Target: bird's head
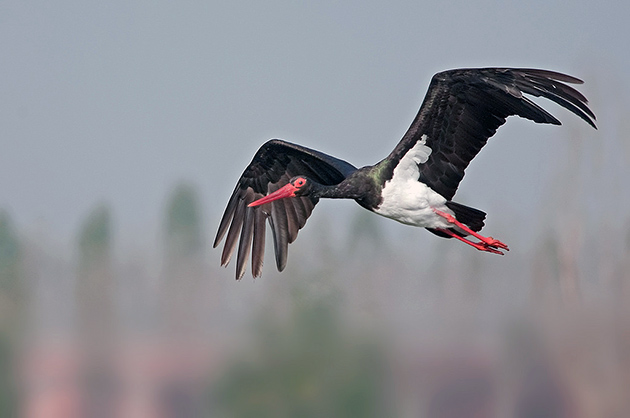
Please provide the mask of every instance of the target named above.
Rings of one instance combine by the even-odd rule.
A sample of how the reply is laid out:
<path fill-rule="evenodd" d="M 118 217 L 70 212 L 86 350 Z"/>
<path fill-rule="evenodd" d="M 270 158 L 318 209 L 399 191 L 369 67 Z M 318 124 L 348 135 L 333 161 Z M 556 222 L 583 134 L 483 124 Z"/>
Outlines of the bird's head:
<path fill-rule="evenodd" d="M 295 176 L 287 184 L 276 191 L 253 202 L 248 205 L 250 207 L 257 206 L 280 199 L 291 197 L 303 196 L 308 195 L 311 191 L 313 183 L 310 179 L 304 176 Z"/>

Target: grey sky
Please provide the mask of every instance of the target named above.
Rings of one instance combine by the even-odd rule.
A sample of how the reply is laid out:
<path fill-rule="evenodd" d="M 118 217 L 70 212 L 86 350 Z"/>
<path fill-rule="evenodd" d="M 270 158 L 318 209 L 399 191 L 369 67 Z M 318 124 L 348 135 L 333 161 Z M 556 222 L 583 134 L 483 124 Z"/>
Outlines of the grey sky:
<path fill-rule="evenodd" d="M 539 199 L 541 185 L 565 151 L 571 133 L 578 129 L 599 140 L 605 137 L 607 120 L 614 119 L 614 105 L 607 102 L 606 81 L 621 80 L 617 100 L 629 91 L 623 75 L 630 73 L 629 1 L 490 1 L 320 2 L 148 1 L 1 1 L 0 7 L 0 208 L 7 209 L 22 228 L 44 222 L 63 240 L 71 239 L 85 213 L 101 200 L 111 204 L 121 241 L 158 228 L 167 194 L 180 179 L 197 185 L 204 203 L 209 236 L 240 173 L 261 143 L 275 136 L 319 149 L 360 166 L 378 161 L 392 149 L 416 114 L 432 74 L 446 68 L 477 66 L 515 66 L 538 67 L 570 73 L 587 81 L 581 89 L 591 100 L 601 130 L 594 132 L 572 115 L 551 103 L 544 106 L 566 123 L 563 128 L 537 126 L 512 119 L 498 134 L 505 140 L 492 142 L 473 163 L 459 195 L 467 197 L 466 203 L 492 213 L 509 207 L 517 212 L 531 200 Z M 512 185 L 524 191 L 511 197 L 504 194 Z"/>

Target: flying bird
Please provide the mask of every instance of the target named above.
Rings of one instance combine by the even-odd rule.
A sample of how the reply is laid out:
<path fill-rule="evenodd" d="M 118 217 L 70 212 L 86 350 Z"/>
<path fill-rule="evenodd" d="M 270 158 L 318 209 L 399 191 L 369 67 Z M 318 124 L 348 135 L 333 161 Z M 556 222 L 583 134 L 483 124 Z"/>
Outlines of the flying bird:
<path fill-rule="evenodd" d="M 571 111 L 595 128 L 595 116 L 587 105 L 587 100 L 580 92 L 564 83 L 582 84 L 582 80 L 561 73 L 538 69 L 481 68 L 448 70 L 434 75 L 419 111 L 406 133 L 390 154 L 375 165 L 358 168 L 347 162 L 318 151 L 277 139 L 271 140 L 262 145 L 242 174 L 230 198 L 220 223 L 214 243 L 216 248 L 225 236 L 220 265 L 228 265 L 238 243 L 236 266 L 236 279 L 243 277 L 250 254 L 253 278 L 262 274 L 266 227 L 268 220 L 273 238 L 277 270 L 282 271 L 287 264 L 288 245 L 295 240 L 320 198 L 338 198 L 353 199 L 365 209 L 405 224 L 424 228 L 441 237 L 454 238 L 482 251 L 501 255 L 509 246 L 496 239 L 480 235 L 486 214 L 482 211 L 452 201 L 467 166 L 510 115 L 515 115 L 540 123 L 560 125 L 560 121 L 531 100 L 526 95 L 546 98 Z"/>

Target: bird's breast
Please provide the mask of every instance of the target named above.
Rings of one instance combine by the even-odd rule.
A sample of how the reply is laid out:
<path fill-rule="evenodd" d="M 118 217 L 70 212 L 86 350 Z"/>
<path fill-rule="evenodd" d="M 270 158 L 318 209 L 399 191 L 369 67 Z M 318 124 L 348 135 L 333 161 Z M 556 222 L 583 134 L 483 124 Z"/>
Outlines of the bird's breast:
<path fill-rule="evenodd" d="M 421 139 L 402 157 L 393 171 L 393 176 L 383 184 L 380 203 L 373 211 L 378 214 L 395 220 L 405 224 L 422 227 L 443 228 L 450 226 L 443 218 L 435 214 L 434 209 L 449 213 L 453 213 L 445 205 L 446 199 L 419 180 L 419 164 L 425 164 L 432 151 L 426 144 L 427 136 L 423 135 Z"/>
<path fill-rule="evenodd" d="M 449 213 L 452 213 L 445 205 L 446 199 L 425 184 L 417 180 L 397 181 L 395 177 L 391 180 L 386 182 L 382 190 L 382 200 L 380 205 L 373 211 L 382 216 L 390 218 L 402 223 L 420 227 L 441 228 L 445 228 L 449 226 L 445 220 L 434 212 L 434 209 Z"/>

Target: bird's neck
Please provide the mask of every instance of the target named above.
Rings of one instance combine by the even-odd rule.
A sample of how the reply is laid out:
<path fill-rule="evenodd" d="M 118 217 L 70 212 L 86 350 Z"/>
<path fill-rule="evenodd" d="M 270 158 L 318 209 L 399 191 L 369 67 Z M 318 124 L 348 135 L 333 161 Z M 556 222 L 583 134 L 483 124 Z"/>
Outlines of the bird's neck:
<path fill-rule="evenodd" d="M 315 197 L 322 198 L 335 198 L 339 199 L 343 198 L 348 199 L 359 199 L 364 196 L 357 182 L 347 179 L 336 185 L 324 185 L 318 184 L 313 194 Z"/>
<path fill-rule="evenodd" d="M 371 167 L 365 167 L 356 171 L 343 181 L 337 185 L 329 186 L 317 184 L 315 193 L 312 195 L 319 198 L 333 198 L 354 199 L 361 205 L 371 211 L 380 204 L 381 197 L 380 194 L 380 187 L 371 172 Z"/>

